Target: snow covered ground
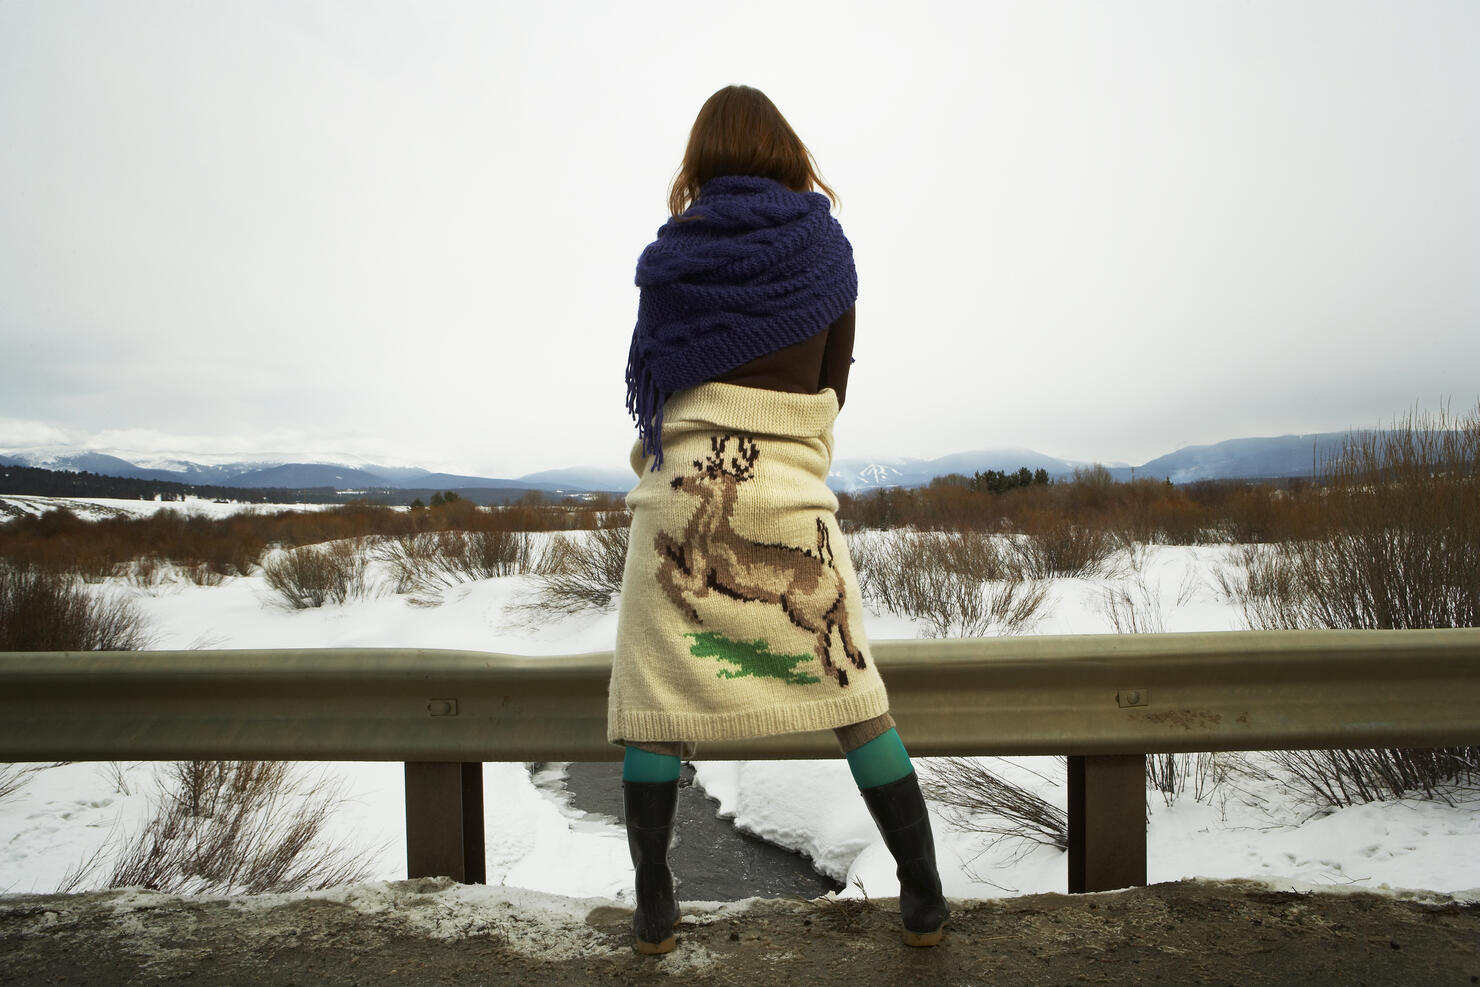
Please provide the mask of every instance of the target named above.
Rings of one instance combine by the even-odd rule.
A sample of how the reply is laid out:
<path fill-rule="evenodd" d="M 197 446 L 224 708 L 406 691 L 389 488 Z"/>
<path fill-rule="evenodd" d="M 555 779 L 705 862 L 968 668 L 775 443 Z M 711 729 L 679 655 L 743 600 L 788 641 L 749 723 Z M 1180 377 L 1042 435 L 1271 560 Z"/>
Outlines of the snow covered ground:
<path fill-rule="evenodd" d="M 1150 792 L 1149 879 L 1154 882 L 1190 877 L 1261 879 L 1275 886 L 1427 889 L 1480 899 L 1480 803 L 1405 801 L 1321 812 L 1268 781 L 1236 776 L 1201 802 L 1190 789 L 1169 805 Z M 488 580 L 451 589 L 440 606 L 418 606 L 386 589 L 371 598 L 310 611 L 284 609 L 258 574 L 203 588 L 182 580 L 145 592 L 119 581 L 93 590 L 131 594 L 152 625 L 154 648 L 409 647 L 470 649 L 543 656 L 611 649 L 615 638 L 614 612 L 533 623 L 516 606 L 533 588 L 527 576 Z M 809 762 L 698 762 L 698 781 L 738 826 L 809 855 L 820 870 L 875 897 L 896 894 L 892 862 L 852 784 L 843 759 Z M 78 763 L 40 769 L 0 803 L 0 892 L 50 892 L 76 867 L 141 826 L 157 788 L 157 765 Z M 627 899 L 631 876 L 624 834 L 616 824 L 572 811 L 519 764 L 489 763 L 485 767 L 488 882 L 578 898 Z M 1114 630 L 1104 602 L 1106 585 L 1120 585 L 1141 600 L 1140 615 L 1167 631 L 1232 630 L 1241 626 L 1236 608 L 1220 598 L 1211 576 L 1228 551 L 1217 547 L 1155 547 L 1115 578 L 1055 580 L 1048 613 L 1034 634 L 1102 633 Z M 339 780 L 344 797 L 329 834 L 366 861 L 369 879 L 392 880 L 405 877 L 402 766 L 398 763 L 301 764 L 301 775 Z M 1056 850 L 1015 841 L 993 842 L 942 811 L 934 820 L 946 893 L 958 897 L 987 897 L 1065 890 L 1066 856 Z M 1063 808 L 1062 769 L 1053 758 L 986 759 L 989 767 Z M 872 640 L 917 637 L 920 625 L 904 617 L 871 612 L 865 624 Z"/>

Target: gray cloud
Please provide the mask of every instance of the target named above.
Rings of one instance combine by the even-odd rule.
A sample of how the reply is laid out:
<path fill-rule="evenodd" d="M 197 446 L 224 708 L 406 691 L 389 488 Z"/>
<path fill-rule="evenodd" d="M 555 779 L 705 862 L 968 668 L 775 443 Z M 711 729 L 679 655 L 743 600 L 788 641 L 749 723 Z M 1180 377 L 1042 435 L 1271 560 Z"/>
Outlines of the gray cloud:
<path fill-rule="evenodd" d="M 1029 446 L 1060 456 L 1140 462 L 1180 445 L 1242 435 L 1369 426 L 1416 402 L 1471 404 L 1480 390 L 1480 189 L 1480 68 L 1471 51 L 1480 9 L 1466 2 L 1191 5 L 761 4 L 743 20 L 678 5 L 38 3 L 0 4 L 0 336 L 5 364 L 0 413 L 18 435 L 126 436 L 237 447 L 339 449 L 457 470 L 514 473 L 574 463 L 621 464 L 632 434 L 622 411 L 621 371 L 636 304 L 631 265 L 656 226 L 692 114 L 713 88 L 737 80 L 765 87 L 809 143 L 838 191 L 861 271 L 858 360 L 838 452 L 931 455 L 980 446 Z"/>

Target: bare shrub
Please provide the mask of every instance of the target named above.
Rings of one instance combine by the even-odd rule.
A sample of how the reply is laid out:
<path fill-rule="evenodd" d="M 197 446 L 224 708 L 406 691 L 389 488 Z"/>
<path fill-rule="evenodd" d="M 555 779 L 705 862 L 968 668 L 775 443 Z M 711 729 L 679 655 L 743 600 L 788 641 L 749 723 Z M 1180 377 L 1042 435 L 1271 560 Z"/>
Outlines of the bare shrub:
<path fill-rule="evenodd" d="M 288 550 L 268 560 L 264 567 L 264 574 L 268 587 L 279 593 L 291 608 L 298 609 L 321 607 L 330 602 L 339 604 L 368 595 L 366 550 L 362 542 L 358 539 L 319 546 L 309 546 Z"/>
<path fill-rule="evenodd" d="M 1148 479 L 1136 479 L 1126 483 L 1115 484 L 1108 499 L 1110 503 L 1099 523 L 1121 548 L 1129 548 L 1134 545 L 1175 544 L 1186 545 L 1206 542 L 1215 537 L 1207 510 L 1181 489 L 1167 482 Z"/>
<path fill-rule="evenodd" d="M 1239 606 L 1246 625 L 1252 629 L 1295 629 L 1301 626 L 1301 603 L 1305 594 L 1294 567 L 1286 556 L 1272 545 L 1240 545 L 1232 549 L 1227 561 L 1215 567 L 1213 573 L 1215 582 L 1224 599 Z"/>
<path fill-rule="evenodd" d="M 1086 577 L 1107 572 L 1118 547 L 1114 538 L 1100 528 L 1073 520 L 1072 516 L 1032 512 L 1020 519 L 1021 536 L 1014 542 L 1022 572 L 1035 578 L 1048 579 L 1055 577 Z"/>
<path fill-rule="evenodd" d="M 370 504 L 352 504 L 327 510 L 304 510 L 265 514 L 248 509 L 218 519 L 167 508 L 147 517 L 115 516 L 89 522 L 60 509 L 0 526 L 0 558 L 57 571 L 76 573 L 92 579 L 106 578 L 136 559 L 151 556 L 177 565 L 190 577 L 192 571 L 208 571 L 219 576 L 251 573 L 269 544 L 291 547 L 413 530 L 418 522 L 405 512 Z"/>
<path fill-rule="evenodd" d="M 126 796 L 132 794 L 127 780 L 128 766 L 125 762 L 115 761 L 109 761 L 100 766 L 100 772 L 108 783 L 110 790 L 118 794 Z"/>
<path fill-rule="evenodd" d="M 1155 540 L 1160 543 L 1179 545 L 1204 544 L 1216 540 L 1216 532 L 1210 524 L 1208 515 L 1201 507 L 1180 491 L 1166 489 L 1162 497 L 1153 502 L 1150 509 L 1151 523 L 1155 532 Z"/>
<path fill-rule="evenodd" d="M 871 582 L 879 568 L 878 551 L 880 537 L 872 533 L 859 531 L 849 532 L 845 530 L 844 535 L 850 560 L 862 595 L 866 598 L 871 598 L 873 594 Z"/>
<path fill-rule="evenodd" d="M 1071 514 L 1081 515 L 1100 512 L 1111 506 L 1117 498 L 1117 485 L 1108 469 L 1101 464 L 1095 463 L 1089 466 L 1074 468 L 1071 481 L 1066 487 Z"/>
<path fill-rule="evenodd" d="M 1226 597 L 1238 602 L 1250 628 L 1391 629 L 1480 626 L 1480 408 L 1458 418 L 1409 412 L 1383 431 L 1351 433 L 1321 468 L 1321 485 L 1309 498 L 1316 521 L 1305 530 L 1265 546 L 1240 548 L 1218 579 Z M 1274 755 L 1296 786 L 1331 807 L 1415 793 L 1441 798 L 1445 785 L 1473 779 L 1480 746 L 1431 750 L 1406 748 L 1288 752 Z"/>
<path fill-rule="evenodd" d="M 338 784 L 294 780 L 287 762 L 238 761 L 218 762 L 174 762 L 165 768 L 159 796 L 145 825 L 120 847 L 103 887 L 142 887 L 169 893 L 256 894 L 320 889 L 365 879 L 369 872 L 363 857 L 344 844 L 328 842 L 324 837 L 329 819 L 342 800 Z M 101 866 L 101 853 L 69 874 L 59 890 L 66 893 L 84 887 Z"/>
<path fill-rule="evenodd" d="M 1378 629 L 1480 626 L 1480 409 L 1458 419 L 1409 413 L 1384 431 L 1352 433 L 1322 468 L 1322 486 L 1314 500 L 1318 513 L 1321 536 L 1282 539 L 1266 552 L 1243 555 L 1247 574 L 1242 591 L 1257 602 L 1245 608 L 1251 627 Z"/>
<path fill-rule="evenodd" d="M 1275 543 L 1262 552 L 1245 552 L 1241 558 L 1246 570 L 1242 590 L 1235 595 L 1250 626 L 1256 629 L 1313 628 L 1390 629 L 1480 626 L 1480 541 L 1466 547 L 1455 532 L 1429 537 L 1395 528 L 1384 531 L 1337 530 L 1323 539 Z"/>
<path fill-rule="evenodd" d="M 1286 787 L 1321 805 L 1336 808 L 1374 801 L 1402 799 L 1420 793 L 1426 798 L 1453 803 L 1452 793 L 1459 789 L 1472 788 L 1480 775 L 1479 747 L 1456 747 L 1432 749 L 1406 748 L 1292 751 L 1276 751 L 1269 755 L 1273 763 L 1285 772 Z"/>
<path fill-rule="evenodd" d="M 1015 579 L 1021 577 L 1021 571 L 1009 552 L 1003 550 L 1001 539 L 977 531 L 954 531 L 929 538 L 929 546 L 943 567 L 949 570 L 983 582 Z"/>
<path fill-rule="evenodd" d="M 14 795 L 28 784 L 37 772 L 48 766 L 44 764 L 34 764 L 0 763 L 0 802 Z"/>
<path fill-rule="evenodd" d="M 156 555 L 151 554 L 139 557 L 126 565 L 126 577 L 128 582 L 145 593 L 155 594 L 164 581 L 167 570 L 166 564 Z"/>
<path fill-rule="evenodd" d="M 1173 805 L 1177 798 L 1185 794 L 1190 780 L 1194 800 L 1199 803 L 1211 800 L 1231 777 L 1249 770 L 1241 755 L 1215 752 L 1163 753 L 1148 755 L 1146 759 L 1146 776 L 1148 788 L 1159 792 L 1167 806 Z"/>
<path fill-rule="evenodd" d="M 386 538 L 375 547 L 374 557 L 389 567 L 395 579 L 394 588 L 395 593 L 425 592 L 434 587 L 441 587 L 437 532 L 416 532 Z"/>
<path fill-rule="evenodd" d="M 927 798 L 947 807 L 947 816 L 955 827 L 964 831 L 986 833 L 996 838 L 992 842 L 1009 839 L 1024 841 L 1023 853 L 1036 844 L 1067 850 L 1069 843 L 1067 813 L 1035 795 L 1008 782 L 985 767 L 981 760 L 967 757 L 931 758 L 926 764 L 922 789 Z"/>
<path fill-rule="evenodd" d="M 928 636 L 980 637 L 994 632 L 1003 636 L 1023 632 L 1039 619 L 1050 589 L 1046 582 L 1024 577 L 1010 553 L 1003 550 L 998 539 L 980 532 L 960 531 L 943 534 L 900 532 L 855 540 L 862 553 L 861 591 L 871 602 L 894 613 L 926 622 Z M 854 558 L 856 572 L 861 560 Z"/>
<path fill-rule="evenodd" d="M 1137 634 L 1165 632 L 1165 613 L 1158 591 L 1139 573 L 1120 585 L 1108 584 L 1103 587 L 1100 597 L 1095 604 L 1096 609 L 1109 620 L 1115 632 Z"/>
<path fill-rule="evenodd" d="M 524 574 L 532 569 L 535 559 L 534 541 L 529 532 L 496 531 L 466 532 L 457 540 L 458 550 L 452 557 L 457 570 L 473 579 L 485 579 Z"/>
<path fill-rule="evenodd" d="M 394 575 L 396 593 L 414 592 L 433 595 L 464 582 L 527 573 L 535 566 L 536 556 L 533 538 L 528 532 L 499 530 L 412 532 L 383 540 L 375 551 L 376 558 L 388 564 Z"/>
<path fill-rule="evenodd" d="M 1158 522 L 1157 509 L 1159 502 L 1156 497 L 1159 485 L 1143 480 L 1123 485 L 1119 489 L 1119 501 L 1104 528 L 1118 546 L 1128 551 L 1137 546 L 1144 546 L 1166 542 L 1167 536 Z"/>
<path fill-rule="evenodd" d="M 1100 597 L 1094 606 L 1110 623 L 1116 633 L 1166 633 L 1166 607 L 1159 584 L 1147 579 L 1144 569 L 1144 556 L 1139 557 L 1133 549 L 1131 555 L 1132 575 L 1121 583 L 1107 583 L 1100 591 Z M 1196 595 L 1200 582 L 1188 572 L 1178 588 L 1176 606 L 1180 607 Z"/>
<path fill-rule="evenodd" d="M 219 586 L 226 578 L 225 572 L 207 563 L 202 562 L 180 567 L 180 571 L 184 574 L 185 578 L 195 585 L 205 587 Z"/>
<path fill-rule="evenodd" d="M 128 600 L 120 597 L 90 593 L 76 577 L 31 567 L 17 568 L 0 562 L 0 651 L 59 651 L 138 650 L 147 646 L 149 639 L 145 618 Z"/>
<path fill-rule="evenodd" d="M 537 613 L 575 614 L 587 610 L 605 611 L 612 608 L 614 598 L 621 590 L 630 533 L 630 527 L 605 527 L 590 531 L 555 536 L 537 566 L 537 588 L 533 598 L 523 609 Z"/>

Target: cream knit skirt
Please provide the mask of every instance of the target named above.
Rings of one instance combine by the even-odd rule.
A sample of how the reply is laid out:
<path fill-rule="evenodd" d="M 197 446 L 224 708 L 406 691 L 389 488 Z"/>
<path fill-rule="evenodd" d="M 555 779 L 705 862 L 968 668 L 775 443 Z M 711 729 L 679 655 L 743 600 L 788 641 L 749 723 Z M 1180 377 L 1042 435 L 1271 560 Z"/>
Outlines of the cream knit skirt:
<path fill-rule="evenodd" d="M 634 515 L 620 601 L 618 635 L 609 694 L 608 739 L 614 743 L 734 739 L 840 727 L 887 712 L 888 699 L 864 637 L 859 587 L 835 515 L 838 501 L 825 483 L 832 456 L 832 427 L 839 408 L 833 390 L 807 396 L 713 382 L 678 393 L 664 407 L 662 470 L 651 472 L 638 443 L 631 456 L 638 483 L 626 499 Z"/>

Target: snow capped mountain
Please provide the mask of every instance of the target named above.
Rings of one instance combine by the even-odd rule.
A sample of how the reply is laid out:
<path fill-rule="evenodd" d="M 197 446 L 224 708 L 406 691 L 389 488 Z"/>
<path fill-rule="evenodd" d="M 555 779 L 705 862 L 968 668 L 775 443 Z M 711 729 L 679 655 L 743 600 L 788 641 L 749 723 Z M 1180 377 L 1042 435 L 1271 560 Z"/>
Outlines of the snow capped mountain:
<path fill-rule="evenodd" d="M 27 451 L 18 451 L 5 454 L 7 461 L 39 468 L 80 472 L 85 471 L 110 475 L 133 475 L 117 472 L 121 470 L 137 470 L 135 465 L 121 458 L 99 452 L 81 452 L 50 449 L 33 456 Z"/>
<path fill-rule="evenodd" d="M 595 468 L 572 468 L 533 474 L 520 478 L 497 478 L 434 472 L 421 467 L 380 465 L 353 457 L 329 457 L 319 460 L 285 454 L 282 458 L 238 461 L 219 456 L 157 454 L 139 455 L 131 458 L 95 451 L 31 448 L 0 451 L 0 465 L 16 465 L 136 479 L 201 485 L 252 488 L 417 489 L 533 489 L 548 492 L 625 491 L 632 485 L 629 471 Z"/>
<path fill-rule="evenodd" d="M 901 471 L 881 463 L 872 463 L 859 471 L 858 476 L 861 483 L 876 485 L 885 485 L 893 482 L 902 475 Z"/>
<path fill-rule="evenodd" d="M 835 462 L 827 478 L 828 485 L 836 491 L 852 492 L 875 487 L 899 485 L 904 474 L 898 466 L 878 461 L 844 460 Z"/>

